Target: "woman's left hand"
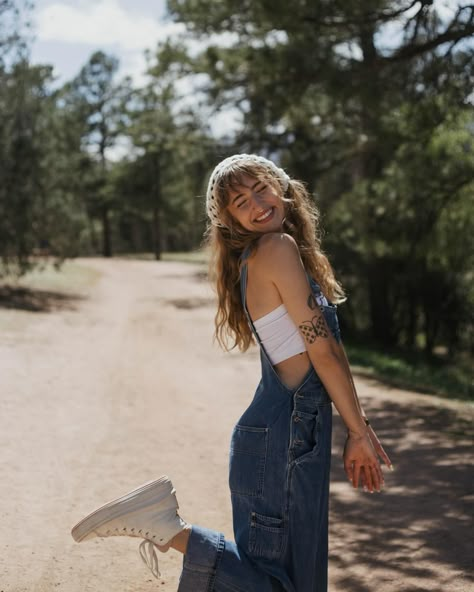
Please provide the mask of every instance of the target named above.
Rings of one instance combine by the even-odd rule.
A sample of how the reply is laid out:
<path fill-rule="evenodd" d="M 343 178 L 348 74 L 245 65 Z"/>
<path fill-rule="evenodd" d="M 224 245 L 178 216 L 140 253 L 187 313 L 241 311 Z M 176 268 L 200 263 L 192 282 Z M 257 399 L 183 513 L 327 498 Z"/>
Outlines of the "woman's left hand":
<path fill-rule="evenodd" d="M 382 472 L 377 455 L 375 451 L 368 433 L 365 429 L 362 433 L 348 432 L 343 454 L 344 468 L 351 484 L 356 489 L 361 485 L 370 492 L 379 491 L 383 485 L 384 481 Z"/>
<path fill-rule="evenodd" d="M 386 465 L 389 470 L 393 470 L 393 465 L 388 455 L 385 451 L 377 435 L 370 424 L 367 427 L 367 435 L 378 458 Z M 372 477 L 371 470 L 369 470 L 367 466 L 360 466 L 360 485 L 364 491 L 373 492 L 372 483 Z M 384 482 L 383 475 L 382 474 L 381 485 L 383 488 Z M 352 483 L 352 474 L 348 474 L 349 479 Z M 380 474 L 382 472 L 380 466 Z"/>

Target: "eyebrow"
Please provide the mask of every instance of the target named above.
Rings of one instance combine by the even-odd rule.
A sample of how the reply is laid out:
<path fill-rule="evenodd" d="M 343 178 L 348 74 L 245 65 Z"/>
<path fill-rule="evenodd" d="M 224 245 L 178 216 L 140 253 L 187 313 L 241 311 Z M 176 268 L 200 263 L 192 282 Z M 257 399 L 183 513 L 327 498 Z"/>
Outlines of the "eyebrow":
<path fill-rule="evenodd" d="M 236 200 L 244 196 L 242 195 L 244 194 L 240 193 L 232 199 L 232 205 L 234 204 Z M 259 183 L 263 183 L 262 182 L 261 180 L 257 180 L 250 188 L 252 191 Z"/>

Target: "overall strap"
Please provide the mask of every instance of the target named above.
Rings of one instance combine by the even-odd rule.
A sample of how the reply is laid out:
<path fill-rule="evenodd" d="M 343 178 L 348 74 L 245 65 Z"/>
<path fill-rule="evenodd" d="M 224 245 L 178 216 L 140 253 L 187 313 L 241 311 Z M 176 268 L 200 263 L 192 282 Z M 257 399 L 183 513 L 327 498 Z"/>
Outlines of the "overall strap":
<path fill-rule="evenodd" d="M 250 252 L 250 247 L 247 247 L 243 252 L 240 258 L 241 263 L 240 276 L 240 282 L 241 300 L 244 311 L 248 322 L 254 336 L 257 342 L 264 352 L 264 349 L 259 336 L 255 328 L 247 308 L 246 297 L 247 286 L 248 280 L 248 275 L 247 260 L 249 256 Z"/>
<path fill-rule="evenodd" d="M 321 293 L 321 289 L 319 285 L 314 279 L 315 278 L 311 277 L 309 273 L 305 270 L 306 276 L 309 284 L 313 292 L 316 291 L 317 293 Z"/>

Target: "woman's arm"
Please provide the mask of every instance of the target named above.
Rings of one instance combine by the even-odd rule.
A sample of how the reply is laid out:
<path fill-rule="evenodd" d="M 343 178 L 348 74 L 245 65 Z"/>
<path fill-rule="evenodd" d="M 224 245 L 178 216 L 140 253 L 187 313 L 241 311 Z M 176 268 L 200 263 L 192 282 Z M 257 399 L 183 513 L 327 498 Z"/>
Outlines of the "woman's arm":
<path fill-rule="evenodd" d="M 260 242 L 257 255 L 259 272 L 265 274 L 278 290 L 291 318 L 298 327 L 305 341 L 309 358 L 343 420 L 348 430 L 348 440 L 345 447 L 344 458 L 345 469 L 354 487 L 358 487 L 361 471 L 365 471 L 363 480 L 369 490 L 379 490 L 384 481 L 375 450 L 372 445 L 353 384 L 351 374 L 347 369 L 341 355 L 341 350 L 328 327 L 323 315 L 314 299 L 295 241 L 287 234 L 268 234 Z"/>
<path fill-rule="evenodd" d="M 341 341 L 338 345 L 340 353 L 340 357 L 343 364 L 350 379 L 353 388 L 353 392 L 357 402 L 360 413 L 366 423 L 369 437 L 376 452 L 390 470 L 393 470 L 393 466 L 389 457 L 385 451 L 373 427 L 369 422 L 359 400 L 353 378 L 346 352 Z"/>
<path fill-rule="evenodd" d="M 363 409 L 357 394 L 352 374 L 347 356 L 341 340 L 337 345 L 338 349 L 339 356 L 342 364 L 343 365 L 351 383 L 354 396 L 355 397 L 359 412 L 365 423 L 367 419 L 366 415 Z"/>

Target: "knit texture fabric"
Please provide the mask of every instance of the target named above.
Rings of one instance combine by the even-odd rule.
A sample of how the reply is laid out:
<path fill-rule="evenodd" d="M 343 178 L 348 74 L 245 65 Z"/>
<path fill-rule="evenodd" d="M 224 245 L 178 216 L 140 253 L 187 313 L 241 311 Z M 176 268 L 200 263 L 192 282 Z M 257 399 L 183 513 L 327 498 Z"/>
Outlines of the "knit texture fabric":
<path fill-rule="evenodd" d="M 263 157 L 253 154 L 238 154 L 229 157 L 220 162 L 214 169 L 209 180 L 206 197 L 206 208 L 207 214 L 212 224 L 216 226 L 225 226 L 220 220 L 220 213 L 215 194 L 215 189 L 224 175 L 233 164 L 257 164 L 264 167 L 269 173 L 278 179 L 284 193 L 287 190 L 290 179 L 286 172 L 281 168 L 277 167 L 273 162 Z"/>

